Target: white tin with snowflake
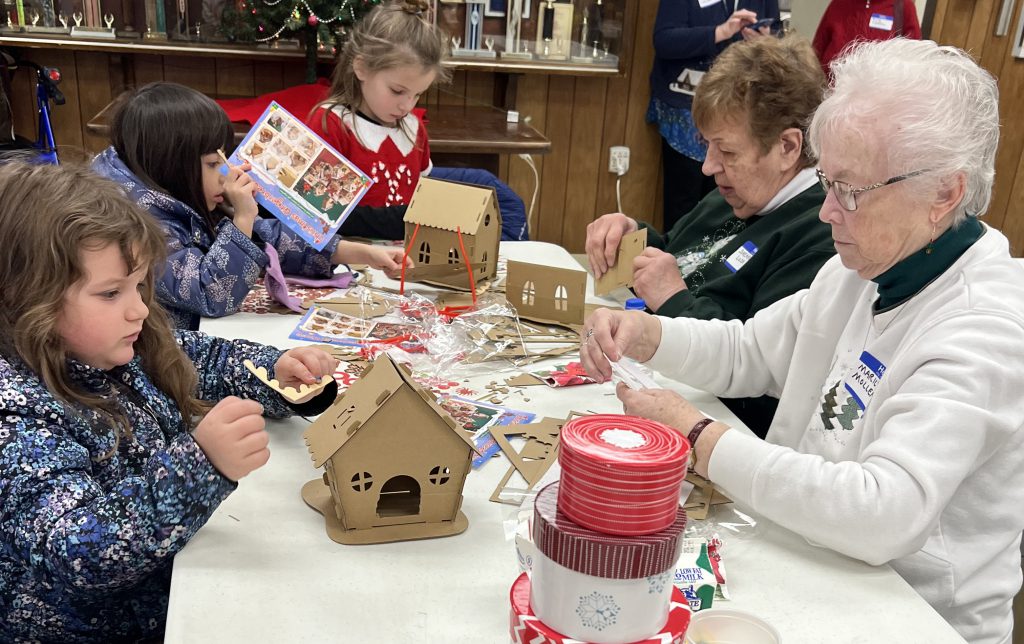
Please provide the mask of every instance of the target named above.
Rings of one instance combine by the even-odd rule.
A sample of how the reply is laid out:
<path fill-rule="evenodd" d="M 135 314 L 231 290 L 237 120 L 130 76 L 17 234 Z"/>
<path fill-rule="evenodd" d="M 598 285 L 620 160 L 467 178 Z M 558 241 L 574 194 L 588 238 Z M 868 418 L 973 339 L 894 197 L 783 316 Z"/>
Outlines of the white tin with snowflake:
<path fill-rule="evenodd" d="M 624 644 L 648 638 L 658 633 L 668 620 L 672 588 L 672 573 L 682 545 L 682 533 L 685 526 L 685 512 L 679 508 L 677 519 L 670 528 L 654 534 L 637 536 L 616 536 L 604 534 L 579 525 L 557 510 L 558 483 L 553 483 L 539 492 L 535 502 L 533 538 L 537 549 L 532 568 L 530 603 L 534 613 L 544 624 L 570 638 L 596 644 Z"/>

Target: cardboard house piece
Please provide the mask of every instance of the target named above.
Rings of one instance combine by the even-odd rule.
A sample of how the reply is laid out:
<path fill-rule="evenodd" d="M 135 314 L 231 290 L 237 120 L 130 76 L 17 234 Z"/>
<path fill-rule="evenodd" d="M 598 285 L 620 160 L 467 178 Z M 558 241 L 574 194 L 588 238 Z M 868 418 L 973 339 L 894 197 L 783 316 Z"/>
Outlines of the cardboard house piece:
<path fill-rule="evenodd" d="M 468 518 L 460 511 L 464 484 L 476 451 L 469 437 L 437 403 L 433 395 L 413 381 L 408 371 L 382 354 L 361 377 L 303 433 L 315 466 L 326 468 L 322 478 L 307 482 L 301 490 L 304 501 L 325 516 L 328 535 L 341 544 L 360 544 L 419 539 L 453 535 L 467 530 Z"/>
<path fill-rule="evenodd" d="M 584 321 L 587 275 L 586 271 L 546 266 L 517 261 L 507 260 L 506 298 L 521 317 L 540 322 L 568 325 L 582 325 Z"/>
<path fill-rule="evenodd" d="M 405 244 L 416 267 L 406 272 L 407 279 L 430 282 L 461 289 L 467 289 L 471 286 L 465 260 L 472 266 L 475 284 L 496 277 L 498 252 L 502 223 L 496 195 L 493 188 L 477 186 L 425 177 L 420 180 L 408 205 L 404 219 L 405 231 Z M 459 231 L 462 237 L 462 246 L 459 240 Z"/>

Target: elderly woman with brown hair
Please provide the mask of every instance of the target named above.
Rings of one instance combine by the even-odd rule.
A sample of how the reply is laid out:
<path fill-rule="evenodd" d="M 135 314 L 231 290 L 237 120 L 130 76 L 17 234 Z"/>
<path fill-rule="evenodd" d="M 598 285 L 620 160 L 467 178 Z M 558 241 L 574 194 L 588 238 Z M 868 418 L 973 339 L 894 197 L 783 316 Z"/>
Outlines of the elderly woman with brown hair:
<path fill-rule="evenodd" d="M 746 322 L 659 318 L 636 312 L 597 312 L 587 319 L 583 366 L 601 381 L 610 377 L 610 362 L 623 355 L 646 362 L 669 376 L 717 394 L 739 396 L 782 390 L 778 412 L 764 442 L 710 419 L 677 394 L 664 390 L 617 390 L 627 413 L 667 422 L 688 436 L 695 449 L 695 468 L 739 502 L 813 542 L 874 565 L 888 563 L 971 643 L 1008 643 L 1012 629 L 1011 601 L 1021 585 L 1020 550 L 1024 501 L 1024 358 L 1024 269 L 1010 256 L 1007 238 L 977 221 L 990 202 L 999 129 L 996 81 L 962 51 L 930 42 L 899 39 L 858 45 L 833 65 L 834 86 L 814 117 L 808 134 L 820 158 L 819 179 L 828 192 L 820 217 L 830 225 L 839 257 L 825 264 L 809 288 L 777 302 Z"/>
<path fill-rule="evenodd" d="M 601 276 L 614 264 L 622 236 L 644 226 L 649 246 L 634 263 L 634 290 L 658 316 L 746 320 L 765 307 L 809 285 L 819 269 L 835 253 L 827 225 L 817 219 L 825 195 L 813 171 L 814 160 L 803 131 L 822 98 L 825 79 L 809 41 L 794 36 L 781 39 L 765 37 L 734 44 L 721 54 L 699 85 L 693 103 L 693 119 L 709 146 L 703 169 L 719 186 L 664 235 L 622 213 L 604 215 L 588 226 L 586 249 L 595 276 Z M 724 401 L 750 427 L 763 436 L 775 411 L 776 399 Z"/>

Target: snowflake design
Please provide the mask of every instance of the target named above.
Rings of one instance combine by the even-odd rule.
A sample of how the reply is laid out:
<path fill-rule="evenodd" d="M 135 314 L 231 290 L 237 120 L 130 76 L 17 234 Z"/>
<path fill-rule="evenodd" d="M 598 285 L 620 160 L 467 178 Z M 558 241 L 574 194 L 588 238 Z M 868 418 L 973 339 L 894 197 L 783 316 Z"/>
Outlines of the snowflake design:
<path fill-rule="evenodd" d="M 658 575 L 646 577 L 649 584 L 649 594 L 661 594 L 663 591 L 670 577 L 670 572 L 666 572 Z"/>
<path fill-rule="evenodd" d="M 616 623 L 620 608 L 614 600 L 613 596 L 599 593 L 595 591 L 590 594 L 579 597 L 579 605 L 576 611 L 579 617 L 582 626 L 600 631 Z"/>

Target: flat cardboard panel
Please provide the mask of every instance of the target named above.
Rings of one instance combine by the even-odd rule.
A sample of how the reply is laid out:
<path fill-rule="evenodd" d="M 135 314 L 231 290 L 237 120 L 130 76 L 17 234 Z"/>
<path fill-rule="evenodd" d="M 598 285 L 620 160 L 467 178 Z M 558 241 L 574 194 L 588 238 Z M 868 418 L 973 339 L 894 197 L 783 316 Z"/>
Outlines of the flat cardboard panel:
<path fill-rule="evenodd" d="M 647 233 L 645 229 L 641 229 L 623 236 L 619 246 L 615 265 L 609 268 L 609 271 L 595 281 L 595 295 L 605 295 L 620 287 L 633 287 L 633 260 L 642 253 L 646 246 Z"/>
<path fill-rule="evenodd" d="M 507 263 L 506 296 L 510 304 L 515 307 L 520 317 L 546 322 L 561 324 L 582 324 L 584 320 L 584 313 L 587 273 L 585 271 L 552 267 L 509 260 Z M 556 297 L 563 288 L 564 297 Z"/>

